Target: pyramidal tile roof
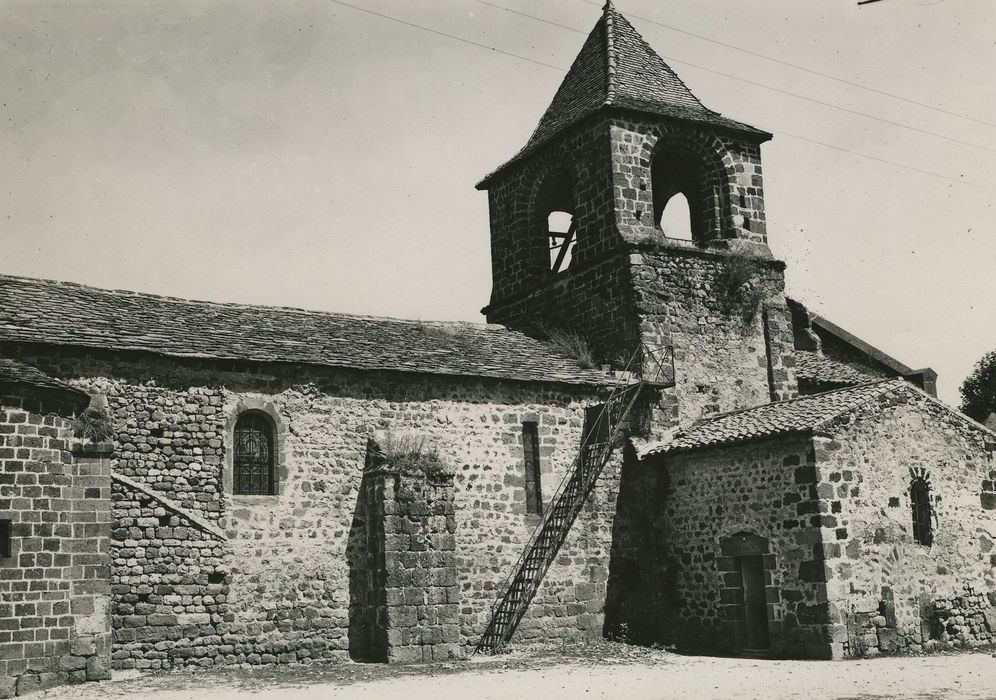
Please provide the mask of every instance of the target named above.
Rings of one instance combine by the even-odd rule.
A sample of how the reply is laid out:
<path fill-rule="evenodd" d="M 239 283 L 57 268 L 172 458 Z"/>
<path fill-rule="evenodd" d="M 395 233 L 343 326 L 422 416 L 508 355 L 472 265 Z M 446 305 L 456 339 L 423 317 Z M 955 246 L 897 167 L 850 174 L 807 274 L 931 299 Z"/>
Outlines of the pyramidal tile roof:
<path fill-rule="evenodd" d="M 904 379 L 887 379 L 834 390 L 718 415 L 699 421 L 677 435 L 669 442 L 648 446 L 640 451 L 643 456 L 676 452 L 711 446 L 737 443 L 781 434 L 816 432 L 835 419 L 849 413 L 872 399 L 897 390 L 918 391 Z"/>
<path fill-rule="evenodd" d="M 616 10 L 610 1 L 606 3 L 600 18 L 590 33 L 534 132 L 524 148 L 509 161 L 484 178 L 479 186 L 484 184 L 495 174 L 534 150 L 565 129 L 601 109 L 615 107 L 712 125 L 767 140 L 772 134 L 728 118 L 705 107 L 677 75 L 648 44 L 624 16 Z"/>
<path fill-rule="evenodd" d="M 125 291 L 101 289 L 73 283 L 0 275 L 0 343 L 31 343 L 127 351 L 143 351 L 163 356 L 309 364 L 363 370 L 380 370 L 585 385 L 611 385 L 616 379 L 612 373 L 586 368 L 550 345 L 502 326 L 459 322 L 425 322 L 273 307 L 198 301 Z"/>

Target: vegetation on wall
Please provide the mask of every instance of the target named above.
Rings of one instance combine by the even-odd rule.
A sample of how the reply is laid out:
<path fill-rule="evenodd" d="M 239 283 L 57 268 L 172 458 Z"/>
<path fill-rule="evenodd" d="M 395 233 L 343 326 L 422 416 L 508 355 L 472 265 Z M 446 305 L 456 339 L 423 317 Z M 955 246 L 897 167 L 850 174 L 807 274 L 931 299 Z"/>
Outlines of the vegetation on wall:
<path fill-rule="evenodd" d="M 579 334 L 565 329 L 547 329 L 545 333 L 547 337 L 547 342 L 557 351 L 577 361 L 581 367 L 589 369 L 598 367 L 598 359 L 587 340 Z"/>
<path fill-rule="evenodd" d="M 107 406 L 95 403 L 84 410 L 77 418 L 74 424 L 74 436 L 95 443 L 105 442 L 111 440 L 114 434 L 113 421 Z"/>
<path fill-rule="evenodd" d="M 759 281 L 760 269 L 756 261 L 748 256 L 737 254 L 731 254 L 716 279 L 716 295 L 724 315 L 740 319 L 744 331 L 752 326 L 761 310 L 766 294 Z"/>
<path fill-rule="evenodd" d="M 979 422 L 985 422 L 991 414 L 996 413 L 996 349 L 982 357 L 975 365 L 972 371 L 961 384 L 960 391 L 962 398 L 961 408 L 962 412 Z"/>
<path fill-rule="evenodd" d="M 375 441 L 370 449 L 375 466 L 386 466 L 406 474 L 416 474 L 423 473 L 430 479 L 449 475 L 453 472 L 443 460 L 434 446 L 428 445 L 426 438 L 407 433 L 396 433 L 386 432 Z"/>

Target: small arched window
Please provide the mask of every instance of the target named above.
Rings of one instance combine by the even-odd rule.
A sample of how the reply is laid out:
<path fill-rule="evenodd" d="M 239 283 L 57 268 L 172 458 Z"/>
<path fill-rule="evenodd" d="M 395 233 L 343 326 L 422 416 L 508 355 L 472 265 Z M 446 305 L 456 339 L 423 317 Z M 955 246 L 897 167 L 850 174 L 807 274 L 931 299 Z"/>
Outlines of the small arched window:
<path fill-rule="evenodd" d="M 243 413 L 238 418 L 234 431 L 233 470 L 233 493 L 244 495 L 272 495 L 276 493 L 275 484 L 275 447 L 273 426 L 269 417 L 263 411 L 251 410 Z"/>
<path fill-rule="evenodd" d="M 932 511 L 930 501 L 930 485 L 928 479 L 922 475 L 913 476 L 910 488 L 910 496 L 913 531 L 914 540 L 918 543 L 928 546 L 932 544 Z"/>

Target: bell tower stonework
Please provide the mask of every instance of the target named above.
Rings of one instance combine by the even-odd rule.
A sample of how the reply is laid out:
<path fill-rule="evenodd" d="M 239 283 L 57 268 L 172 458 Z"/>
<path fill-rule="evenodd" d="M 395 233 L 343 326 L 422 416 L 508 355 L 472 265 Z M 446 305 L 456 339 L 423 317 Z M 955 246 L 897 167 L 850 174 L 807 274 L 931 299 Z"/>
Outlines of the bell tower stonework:
<path fill-rule="evenodd" d="M 797 394 L 791 321 L 784 294 L 784 263 L 773 258 L 767 243 L 760 147 L 772 135 L 707 109 L 609 2 L 524 149 L 477 185 L 489 194 L 493 283 L 486 319 L 542 337 L 555 329 L 583 338 L 600 361 L 616 365 L 643 343 L 652 348 L 673 347 L 675 386 L 664 393 L 657 426 L 683 426 L 704 416 L 790 398 Z"/>

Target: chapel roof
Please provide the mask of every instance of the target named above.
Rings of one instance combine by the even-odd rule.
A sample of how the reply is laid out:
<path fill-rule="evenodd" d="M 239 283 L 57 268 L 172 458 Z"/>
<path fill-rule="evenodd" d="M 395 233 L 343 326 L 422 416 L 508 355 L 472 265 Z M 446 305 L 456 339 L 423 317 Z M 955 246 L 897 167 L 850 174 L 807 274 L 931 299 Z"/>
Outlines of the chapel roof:
<path fill-rule="evenodd" d="M 669 442 L 653 445 L 641 450 L 643 456 L 672 453 L 712 446 L 732 444 L 789 433 L 818 433 L 835 419 L 851 412 L 867 402 L 888 393 L 904 389 L 917 391 L 912 385 L 900 378 L 871 382 L 713 416 L 699 421 L 679 433 Z"/>
<path fill-rule="evenodd" d="M 44 389 L 53 389 L 72 392 L 78 391 L 59 380 L 51 377 L 34 367 L 12 359 L 0 357 L 0 384 L 18 384 L 31 386 Z"/>
<path fill-rule="evenodd" d="M 0 275 L 0 342 L 46 344 L 125 351 L 143 351 L 163 356 L 309 364 L 365 370 L 380 370 L 587 385 L 607 385 L 617 380 L 611 373 L 586 368 L 551 345 L 498 325 L 461 322 L 428 322 L 264 306 L 189 300 L 136 292 L 96 288 L 74 283 Z"/>
<path fill-rule="evenodd" d="M 478 186 L 482 186 L 494 175 L 538 148 L 569 127 L 600 110 L 613 107 L 705 124 L 736 132 L 762 141 L 771 138 L 770 133 L 726 117 L 705 107 L 677 75 L 647 43 L 626 18 L 607 1 L 600 18 L 590 33 L 547 109 L 525 147 L 510 160 L 485 177 Z"/>
<path fill-rule="evenodd" d="M 13 359 L 0 357 L 0 395 L 20 398 L 17 405 L 27 410 L 42 412 L 56 412 L 66 416 L 75 413 L 86 407 L 91 400 L 88 394 L 48 375 L 34 367 Z"/>
<path fill-rule="evenodd" d="M 799 381 L 833 388 L 866 383 L 878 378 L 876 375 L 866 373 L 852 366 L 825 356 L 818 352 L 795 349 L 796 375 Z"/>

